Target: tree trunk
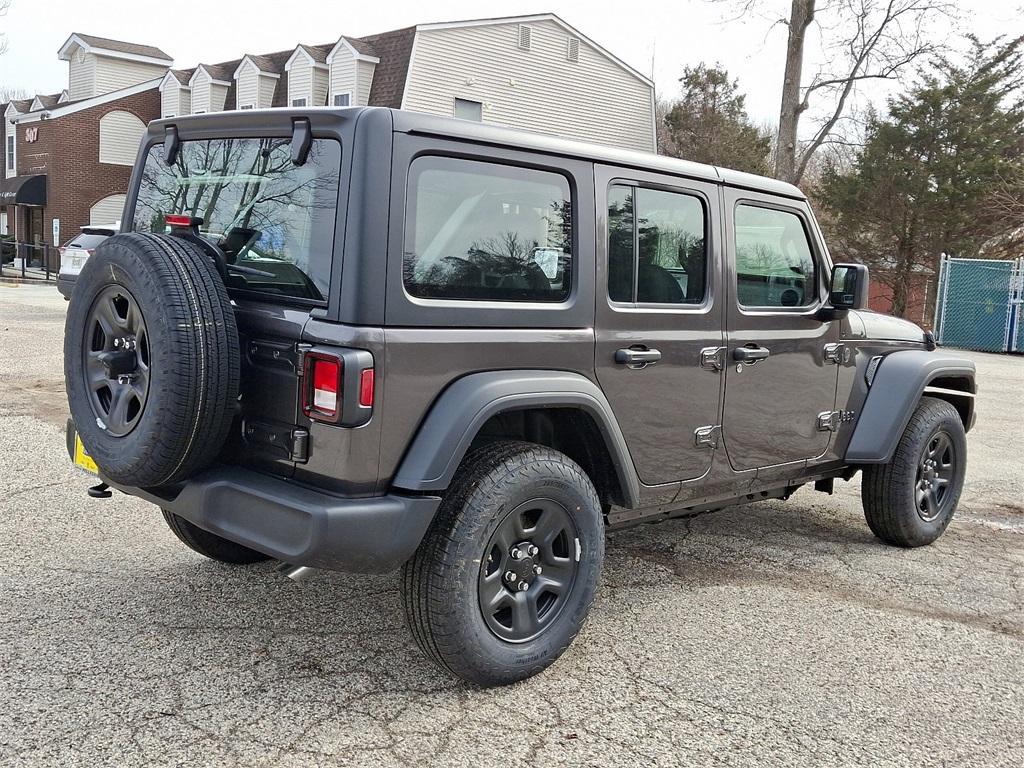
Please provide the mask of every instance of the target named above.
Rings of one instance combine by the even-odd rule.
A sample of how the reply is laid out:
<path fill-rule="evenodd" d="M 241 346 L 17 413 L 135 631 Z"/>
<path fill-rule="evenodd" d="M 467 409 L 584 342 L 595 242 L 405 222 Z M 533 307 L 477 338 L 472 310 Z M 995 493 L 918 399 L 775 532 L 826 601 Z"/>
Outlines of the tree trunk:
<path fill-rule="evenodd" d="M 815 14 L 815 0 L 792 0 L 783 84 L 780 111 L 778 142 L 776 151 L 775 176 L 784 181 L 795 182 L 797 167 L 798 127 L 800 115 L 805 109 L 801 99 L 801 82 L 806 31 Z"/>

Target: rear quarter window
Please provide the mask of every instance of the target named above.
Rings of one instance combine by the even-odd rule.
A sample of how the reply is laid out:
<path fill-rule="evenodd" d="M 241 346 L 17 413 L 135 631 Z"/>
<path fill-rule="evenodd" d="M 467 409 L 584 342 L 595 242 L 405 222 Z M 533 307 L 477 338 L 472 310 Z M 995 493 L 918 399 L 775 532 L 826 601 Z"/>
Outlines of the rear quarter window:
<path fill-rule="evenodd" d="M 572 208 L 569 181 L 559 173 L 486 162 L 425 155 L 414 160 L 410 167 L 409 196 L 406 214 L 403 279 L 408 294 L 421 298 L 519 302 L 562 302 L 570 295 L 572 268 Z"/>
<path fill-rule="evenodd" d="M 133 220 L 133 231 L 161 233 L 169 231 L 164 218 L 169 214 L 184 214 L 201 218 L 200 233 L 223 249 L 228 263 L 228 289 L 320 303 L 327 300 L 333 256 L 341 154 L 341 146 L 336 140 L 314 139 L 306 164 L 297 167 L 291 161 L 291 141 L 287 138 L 223 138 L 184 142 L 174 165 L 166 165 L 161 144 L 151 147 L 142 173 Z"/>

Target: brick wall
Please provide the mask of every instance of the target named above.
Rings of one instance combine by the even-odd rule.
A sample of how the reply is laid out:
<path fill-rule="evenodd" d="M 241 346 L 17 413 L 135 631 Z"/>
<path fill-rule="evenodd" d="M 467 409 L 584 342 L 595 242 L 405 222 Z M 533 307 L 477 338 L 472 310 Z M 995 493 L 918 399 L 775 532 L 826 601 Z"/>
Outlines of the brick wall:
<path fill-rule="evenodd" d="M 906 310 L 901 316 L 926 328 L 931 328 L 933 307 L 929 294 L 933 289 L 933 276 L 926 274 L 913 274 L 909 280 Z M 885 314 L 892 314 L 892 290 L 874 271 L 871 276 L 870 285 L 869 308 Z"/>
<path fill-rule="evenodd" d="M 60 239 L 65 242 L 89 222 L 89 212 L 92 205 L 109 195 L 127 192 L 132 166 L 99 163 L 99 121 L 108 112 L 122 110 L 134 113 L 144 124 L 157 119 L 160 113 L 160 94 L 157 87 L 147 91 L 53 119 L 18 125 L 17 134 L 18 175 L 47 173 L 47 202 L 43 224 L 44 242 L 56 245 L 63 243 L 52 243 L 52 223 L 54 218 L 60 219 Z M 25 130 L 27 126 L 38 127 L 38 139 L 32 143 L 25 142 Z M 25 222 L 24 215 L 19 227 Z"/>

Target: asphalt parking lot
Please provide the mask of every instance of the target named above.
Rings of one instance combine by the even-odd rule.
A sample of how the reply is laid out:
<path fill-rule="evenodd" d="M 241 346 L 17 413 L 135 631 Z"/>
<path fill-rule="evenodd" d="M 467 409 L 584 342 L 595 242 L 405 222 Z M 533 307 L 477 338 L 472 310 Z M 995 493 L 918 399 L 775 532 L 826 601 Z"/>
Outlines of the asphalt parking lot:
<path fill-rule="evenodd" d="M 1022 766 L 1024 754 L 1024 358 L 969 353 L 979 371 L 978 427 L 969 437 L 968 483 L 958 516 L 936 545 L 908 552 L 885 547 L 871 536 L 860 512 L 858 479 L 830 497 L 803 489 L 787 502 L 770 502 L 610 535 L 604 583 L 586 629 L 557 665 L 533 680 L 501 690 L 473 690 L 444 676 L 420 656 L 401 621 L 396 577 L 320 573 L 297 585 L 276 574 L 270 564 L 233 568 L 202 559 L 177 541 L 152 506 L 126 496 L 96 502 L 84 494 L 90 479 L 70 465 L 64 447 L 61 349 L 65 305 L 52 287 L 0 286 L 0 762 L 2 766 L 319 765 L 805 765 Z"/>

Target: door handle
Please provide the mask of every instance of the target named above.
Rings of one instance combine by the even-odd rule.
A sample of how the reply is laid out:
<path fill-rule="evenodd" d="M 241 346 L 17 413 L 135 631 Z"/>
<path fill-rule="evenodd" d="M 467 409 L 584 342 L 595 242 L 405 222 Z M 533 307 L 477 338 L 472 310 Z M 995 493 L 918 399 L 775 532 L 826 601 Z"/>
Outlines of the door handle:
<path fill-rule="evenodd" d="M 733 359 L 738 362 L 752 364 L 767 358 L 770 354 L 770 349 L 756 345 L 736 348 L 733 352 Z"/>
<path fill-rule="evenodd" d="M 659 350 L 655 349 L 641 348 L 624 348 L 616 351 L 614 358 L 616 363 L 625 364 L 629 366 L 636 366 L 641 367 L 658 362 L 661 358 L 661 354 Z"/>

